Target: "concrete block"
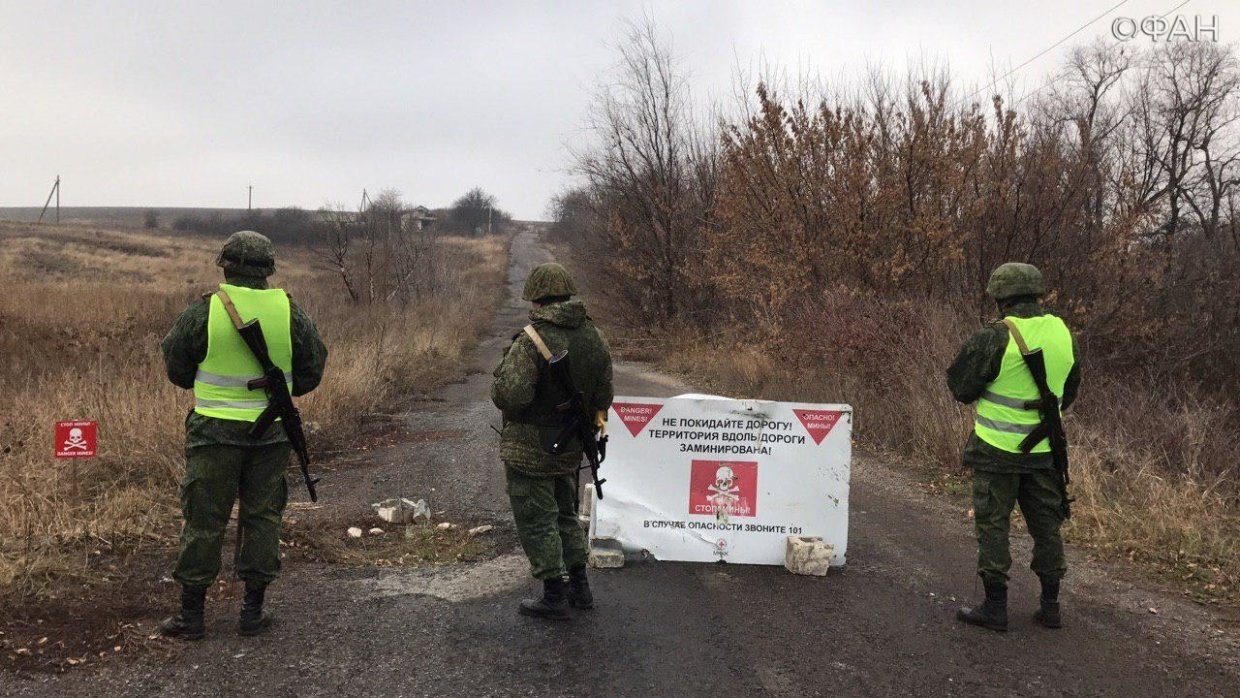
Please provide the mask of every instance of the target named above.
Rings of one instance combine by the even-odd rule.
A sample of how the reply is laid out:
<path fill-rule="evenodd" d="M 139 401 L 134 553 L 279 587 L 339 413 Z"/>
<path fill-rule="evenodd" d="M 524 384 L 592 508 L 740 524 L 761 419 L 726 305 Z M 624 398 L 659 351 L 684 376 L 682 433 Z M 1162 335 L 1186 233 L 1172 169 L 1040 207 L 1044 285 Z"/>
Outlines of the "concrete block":
<path fill-rule="evenodd" d="M 389 523 L 404 524 L 415 520 L 419 517 L 423 517 L 428 524 L 430 520 L 430 510 L 425 500 L 414 501 L 403 498 L 392 498 L 372 505 L 381 519 Z"/>
<path fill-rule="evenodd" d="M 622 549 L 613 541 L 609 539 L 592 539 L 590 543 L 590 550 L 588 560 L 591 567 L 598 569 L 615 569 L 624 567 L 625 558 Z"/>
<path fill-rule="evenodd" d="M 834 553 L 833 546 L 824 543 L 822 537 L 788 536 L 786 544 L 785 567 L 791 572 L 795 574 L 817 576 L 826 576 Z"/>

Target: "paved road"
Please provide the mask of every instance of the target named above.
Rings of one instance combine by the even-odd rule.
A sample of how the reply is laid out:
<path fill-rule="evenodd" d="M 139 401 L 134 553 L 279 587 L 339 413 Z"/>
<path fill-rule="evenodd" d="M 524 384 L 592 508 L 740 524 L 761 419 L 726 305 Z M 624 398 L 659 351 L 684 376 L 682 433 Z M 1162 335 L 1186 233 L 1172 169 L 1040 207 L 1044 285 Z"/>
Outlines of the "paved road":
<path fill-rule="evenodd" d="M 511 552 L 489 562 L 440 570 L 364 570 L 295 564 L 271 595 L 282 620 L 266 640 L 235 637 L 233 609 L 212 609 L 210 636 L 169 659 L 147 658 L 57 677 L 1 678 L 5 695 L 192 696 L 778 696 L 1182 696 L 1240 696 L 1236 624 L 1186 602 L 1116 578 L 1123 576 L 1076 555 L 1064 602 L 1068 627 L 1056 633 L 1034 626 L 1029 616 L 1037 593 L 1030 573 L 1022 572 L 1013 589 L 1013 628 L 1004 636 L 954 623 L 956 600 L 976 596 L 970 525 L 958 506 L 923 494 L 899 469 L 863 456 L 854 465 L 849 566 L 824 580 L 791 576 L 779 568 L 650 562 L 593 574 L 599 608 L 566 624 L 543 624 L 516 615 L 514 604 L 532 588 L 522 559 Z M 473 373 L 407 419 L 415 432 L 461 431 L 458 437 L 381 449 L 368 467 L 339 472 L 323 483 L 324 499 L 360 509 L 395 490 L 430 497 L 435 509 L 506 523 L 508 514 L 489 424 L 497 418 L 487 398 L 489 373 L 510 333 L 524 324 L 519 285 L 530 268 L 548 256 L 535 234 L 525 233 L 514 243 L 510 281 L 511 298 L 496 318 L 494 336 L 480 347 Z M 628 364 L 618 371 L 619 393 L 654 396 L 683 393 L 688 387 Z M 1028 564 L 1026 545 L 1016 565 Z"/>

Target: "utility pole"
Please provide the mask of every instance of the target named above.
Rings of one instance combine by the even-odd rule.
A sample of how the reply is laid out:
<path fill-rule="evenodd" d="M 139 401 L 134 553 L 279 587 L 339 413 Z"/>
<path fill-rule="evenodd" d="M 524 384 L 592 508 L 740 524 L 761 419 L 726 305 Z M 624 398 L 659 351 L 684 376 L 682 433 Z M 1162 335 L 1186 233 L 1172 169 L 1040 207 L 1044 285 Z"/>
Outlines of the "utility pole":
<path fill-rule="evenodd" d="M 44 216 L 51 202 L 53 196 L 55 196 L 56 202 L 56 224 L 60 224 L 60 177 L 57 175 L 53 186 L 38 219 L 37 224 L 41 224 Z"/>
<path fill-rule="evenodd" d="M 490 205 L 488 205 L 488 222 L 487 231 L 488 235 L 492 235 L 492 213 L 493 207 Z"/>
<path fill-rule="evenodd" d="M 250 184 L 247 186 L 248 192 L 247 207 L 247 211 L 252 211 L 252 191 L 254 185 Z"/>

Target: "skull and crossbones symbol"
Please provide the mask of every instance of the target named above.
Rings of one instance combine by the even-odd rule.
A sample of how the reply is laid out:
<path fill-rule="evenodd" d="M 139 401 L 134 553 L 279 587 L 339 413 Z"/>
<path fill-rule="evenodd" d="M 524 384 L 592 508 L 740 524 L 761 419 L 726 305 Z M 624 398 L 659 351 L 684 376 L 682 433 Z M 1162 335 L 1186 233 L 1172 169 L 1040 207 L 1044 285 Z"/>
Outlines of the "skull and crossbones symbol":
<path fill-rule="evenodd" d="M 64 451 L 75 450 L 88 451 L 88 443 L 84 436 L 81 428 L 74 427 L 69 430 L 68 437 L 64 444 Z"/>
<path fill-rule="evenodd" d="M 723 516 L 732 511 L 740 498 L 740 488 L 736 483 L 736 475 L 729 466 L 722 466 L 717 470 L 715 483 L 707 487 L 709 491 L 708 499 L 717 507 L 717 514 Z"/>

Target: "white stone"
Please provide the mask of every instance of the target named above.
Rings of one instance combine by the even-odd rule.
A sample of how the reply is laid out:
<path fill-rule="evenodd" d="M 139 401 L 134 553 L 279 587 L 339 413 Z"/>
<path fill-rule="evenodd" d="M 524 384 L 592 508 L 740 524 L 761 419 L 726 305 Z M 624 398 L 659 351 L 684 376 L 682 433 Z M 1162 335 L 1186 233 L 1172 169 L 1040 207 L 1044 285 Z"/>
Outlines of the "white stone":
<path fill-rule="evenodd" d="M 368 532 L 371 535 L 382 535 L 386 532 L 382 528 L 376 527 L 371 528 Z"/>
<path fill-rule="evenodd" d="M 414 510 L 411 519 L 415 523 L 419 517 L 423 518 L 425 523 L 429 525 L 431 518 L 431 512 L 430 508 L 425 500 L 419 499 L 417 502 L 412 504 Z M 402 500 L 407 506 L 410 500 Z"/>
<path fill-rule="evenodd" d="M 390 523 L 403 524 L 415 521 L 418 517 L 422 517 L 429 523 L 431 513 L 426 501 L 421 499 L 416 501 L 404 498 L 391 498 L 372 505 L 381 519 Z"/>
<path fill-rule="evenodd" d="M 482 525 L 471 529 L 468 531 L 468 535 L 473 536 L 481 535 L 490 532 L 495 527 L 492 525 Z"/>
<path fill-rule="evenodd" d="M 440 522 L 436 527 L 438 530 L 445 531 L 454 529 L 456 526 L 449 522 Z"/>
<path fill-rule="evenodd" d="M 786 544 L 785 567 L 795 574 L 817 576 L 826 576 L 834 553 L 833 546 L 825 543 L 821 537 L 788 536 Z"/>
<path fill-rule="evenodd" d="M 348 536 L 352 538 L 361 538 L 363 535 L 363 530 L 359 527 L 350 527 L 347 531 Z"/>

